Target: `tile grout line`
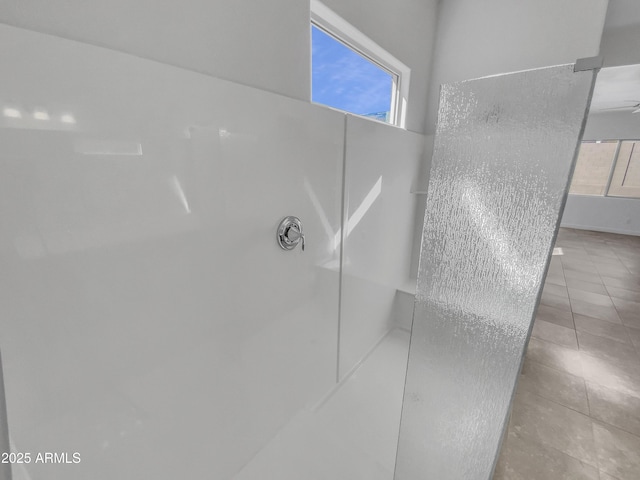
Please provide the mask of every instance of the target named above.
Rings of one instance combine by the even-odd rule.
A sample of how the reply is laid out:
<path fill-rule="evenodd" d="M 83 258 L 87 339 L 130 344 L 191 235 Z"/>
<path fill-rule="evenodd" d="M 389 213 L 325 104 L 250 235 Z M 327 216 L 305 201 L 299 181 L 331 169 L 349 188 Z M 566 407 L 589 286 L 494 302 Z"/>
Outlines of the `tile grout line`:
<path fill-rule="evenodd" d="M 568 296 L 571 315 L 574 333 L 574 335 L 576 339 L 576 344 L 577 342 L 577 335 L 575 322 L 573 308 L 573 304 L 571 298 L 569 294 L 569 289 L 568 284 L 566 288 L 567 290 L 567 296 Z M 564 272 L 564 266 L 563 264 L 562 269 L 563 278 L 566 285 L 566 276 Z M 562 261 L 561 264 L 562 266 Z"/>

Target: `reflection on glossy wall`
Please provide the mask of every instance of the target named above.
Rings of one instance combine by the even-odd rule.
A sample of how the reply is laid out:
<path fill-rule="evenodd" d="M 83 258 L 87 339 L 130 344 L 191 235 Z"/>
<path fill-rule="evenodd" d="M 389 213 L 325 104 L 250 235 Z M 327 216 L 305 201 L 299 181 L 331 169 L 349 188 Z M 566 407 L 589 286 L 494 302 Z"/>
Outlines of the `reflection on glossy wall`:
<path fill-rule="evenodd" d="M 426 207 L 414 319 L 395 478 L 401 480 L 428 478 L 443 480 L 490 479 L 531 323 L 556 233 L 595 75 L 593 71 L 573 72 L 573 64 L 463 82 L 443 86 Z"/>

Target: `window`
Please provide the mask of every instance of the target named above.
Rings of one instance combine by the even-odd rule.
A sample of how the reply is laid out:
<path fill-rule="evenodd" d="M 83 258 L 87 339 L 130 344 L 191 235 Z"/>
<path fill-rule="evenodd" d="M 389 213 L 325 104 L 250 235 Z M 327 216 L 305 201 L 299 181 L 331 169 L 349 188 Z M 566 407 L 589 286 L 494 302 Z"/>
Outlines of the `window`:
<path fill-rule="evenodd" d="M 392 100 L 397 76 L 387 71 L 351 49 L 331 35 L 316 26 L 312 26 L 312 101 L 357 114 L 378 119 L 393 124 L 392 111 Z"/>
<path fill-rule="evenodd" d="M 312 0 L 311 4 L 312 86 L 311 84 L 312 101 L 345 111 L 404 127 L 410 70 L 387 52 L 318 1 Z"/>
<path fill-rule="evenodd" d="M 605 141 L 582 141 L 569 193 L 574 194 L 627 197 L 634 198 L 640 198 L 640 140 L 609 140 Z"/>
<path fill-rule="evenodd" d="M 612 165 L 614 161 L 617 148 L 617 142 L 613 141 L 601 142 L 588 142 L 584 141 L 581 145 L 573 176 L 569 193 L 588 195 L 604 195 Z"/>

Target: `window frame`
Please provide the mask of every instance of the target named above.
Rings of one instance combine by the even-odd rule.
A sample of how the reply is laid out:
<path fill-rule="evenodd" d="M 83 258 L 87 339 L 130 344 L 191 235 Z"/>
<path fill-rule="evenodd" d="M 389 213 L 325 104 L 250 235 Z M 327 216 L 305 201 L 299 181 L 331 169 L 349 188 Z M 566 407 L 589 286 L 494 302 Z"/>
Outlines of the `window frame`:
<path fill-rule="evenodd" d="M 393 80 L 389 120 L 388 124 L 402 128 L 406 128 L 406 115 L 411 69 L 326 6 L 317 0 L 310 0 L 310 24 L 314 26 L 343 44 L 347 47 L 390 74 Z M 313 91 L 311 85 L 311 97 Z"/>
<path fill-rule="evenodd" d="M 640 193 L 636 196 L 612 193 L 611 190 L 612 185 L 615 178 L 620 158 L 621 149 L 624 142 L 632 142 L 635 144 L 640 144 L 640 139 L 617 139 L 618 145 L 616 151 L 614 160 L 610 174 L 609 179 L 605 193 L 605 197 L 617 198 L 636 199 L 640 199 Z M 614 188 L 619 189 L 624 188 L 624 176 L 620 184 L 615 184 Z M 631 153 L 625 168 L 628 170 L 631 163 L 632 158 Z M 629 187 L 632 188 L 639 188 L 637 187 Z"/>

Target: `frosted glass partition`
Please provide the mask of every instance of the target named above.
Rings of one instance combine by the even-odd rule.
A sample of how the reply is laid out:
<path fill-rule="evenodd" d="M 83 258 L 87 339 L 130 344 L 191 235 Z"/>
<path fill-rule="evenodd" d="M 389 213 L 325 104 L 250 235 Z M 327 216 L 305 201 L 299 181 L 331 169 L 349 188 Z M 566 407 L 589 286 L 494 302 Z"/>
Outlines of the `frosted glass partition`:
<path fill-rule="evenodd" d="M 575 72 L 572 64 L 468 81 L 442 86 L 438 122 L 426 206 L 411 343 L 395 476 L 396 480 L 434 479 L 445 480 L 490 479 L 555 236 L 585 118 L 596 72 L 590 71 Z"/>

